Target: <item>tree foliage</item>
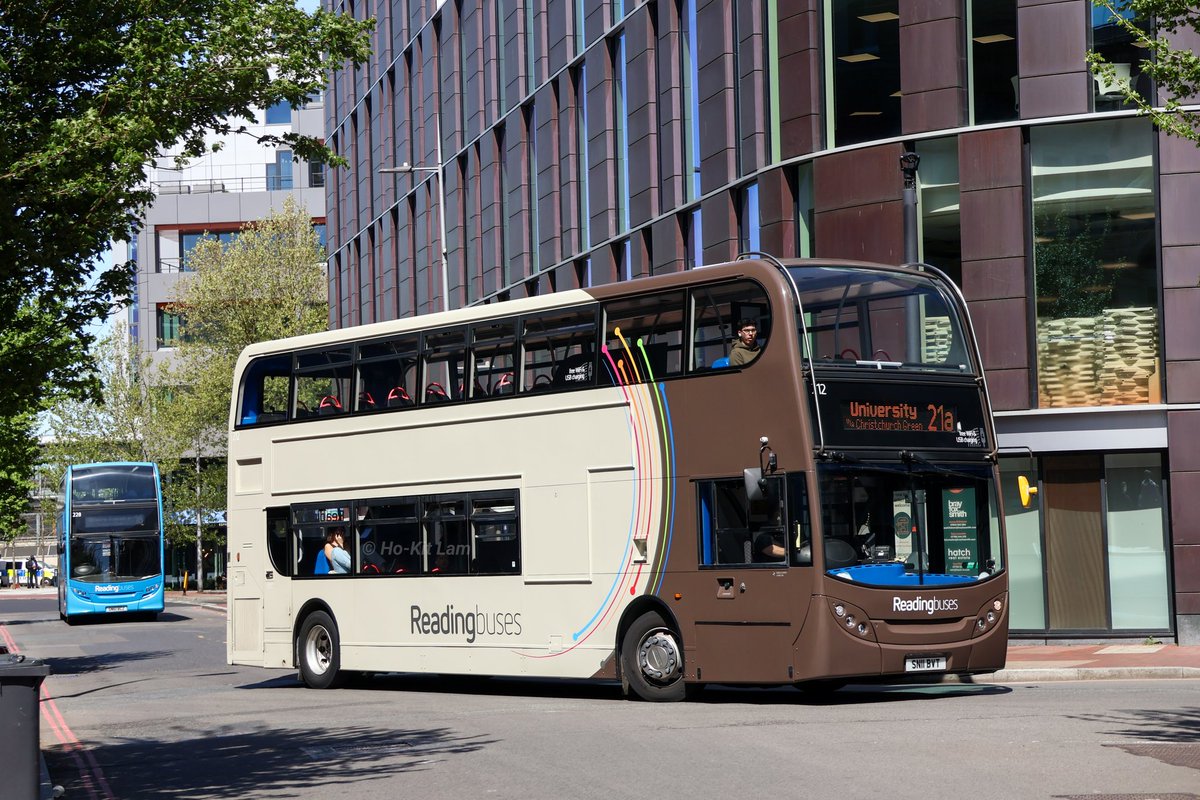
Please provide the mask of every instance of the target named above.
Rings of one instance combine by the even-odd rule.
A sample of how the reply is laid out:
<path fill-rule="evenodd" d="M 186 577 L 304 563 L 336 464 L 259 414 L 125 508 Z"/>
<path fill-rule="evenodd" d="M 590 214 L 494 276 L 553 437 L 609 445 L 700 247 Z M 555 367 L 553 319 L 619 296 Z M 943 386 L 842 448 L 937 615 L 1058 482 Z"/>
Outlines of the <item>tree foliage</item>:
<path fill-rule="evenodd" d="M 100 379 L 89 369 L 90 323 L 103 318 L 129 291 L 133 264 L 115 264 L 90 280 L 95 261 L 114 240 L 128 240 L 151 196 L 146 181 L 150 159 L 182 142 L 184 156 L 202 152 L 206 132 L 227 133 L 240 130 L 261 109 L 284 100 L 296 107 L 324 86 L 327 71 L 366 61 L 371 21 L 362 22 L 320 10 L 308 15 L 291 0 L 42 0 L 38 2 L 0 2 L 0 374 L 0 413 L 5 431 L 12 431 L 56 394 L 98 397 Z M 285 144 L 299 157 L 311 161 L 337 161 L 319 140 L 288 133 L 267 141 Z M 26 447 L 0 449 L 0 474 L 30 474 L 34 462 Z"/>
<path fill-rule="evenodd" d="M 202 458 L 198 468 L 184 465 L 172 474 L 167 497 L 203 519 L 209 511 L 225 507 L 227 435 L 234 366 L 242 350 L 252 343 L 324 330 L 327 326 L 328 310 L 323 264 L 325 256 L 307 211 L 289 197 L 282 210 L 259 222 L 249 224 L 229 243 L 206 237 L 190 252 L 189 265 L 195 272 L 178 282 L 171 310 L 181 315 L 181 340 L 165 379 L 173 386 L 172 411 L 164 426 L 186 451 L 186 459 Z M 187 532 L 181 527 L 175 533 L 181 536 Z"/>
<path fill-rule="evenodd" d="M 131 340 L 125 324 L 116 324 L 94 347 L 95 373 L 101 385 L 98 399 L 61 397 L 44 417 L 51 437 L 44 449 L 43 462 L 56 476 L 69 464 L 105 461 L 146 461 L 168 464 L 180 457 L 181 449 L 165 432 L 164 420 L 169 416 L 170 396 L 163 386 L 150 356 L 141 352 L 136 342 Z"/>
<path fill-rule="evenodd" d="M 1165 101 L 1163 106 L 1156 108 L 1153 97 L 1149 101 L 1136 91 L 1128 79 L 1118 80 L 1114 66 L 1096 52 L 1088 53 L 1088 62 L 1093 71 L 1111 84 L 1119 86 L 1126 102 L 1135 106 L 1151 117 L 1156 125 L 1169 133 L 1200 143 L 1200 115 L 1180 112 L 1182 106 L 1200 95 L 1200 55 L 1188 47 L 1178 47 L 1177 34 L 1189 31 L 1200 36 L 1200 13 L 1194 3 L 1177 0 L 1093 0 L 1095 6 L 1109 10 L 1112 22 L 1132 36 L 1134 45 L 1147 54 L 1140 64 L 1141 72 L 1151 78 Z"/>
<path fill-rule="evenodd" d="M 248 224 L 233 240 L 225 244 L 215 238 L 203 237 L 188 257 L 194 273 L 176 284 L 176 293 L 170 310 L 181 315 L 180 340 L 170 372 L 170 382 L 176 387 L 175 408 L 172 418 L 177 438 L 195 445 L 207 456 L 224 455 L 234 368 L 241 351 L 253 343 L 325 330 L 328 322 L 327 292 L 323 265 L 325 256 L 307 211 L 289 196 L 283 208 L 262 221 Z"/>

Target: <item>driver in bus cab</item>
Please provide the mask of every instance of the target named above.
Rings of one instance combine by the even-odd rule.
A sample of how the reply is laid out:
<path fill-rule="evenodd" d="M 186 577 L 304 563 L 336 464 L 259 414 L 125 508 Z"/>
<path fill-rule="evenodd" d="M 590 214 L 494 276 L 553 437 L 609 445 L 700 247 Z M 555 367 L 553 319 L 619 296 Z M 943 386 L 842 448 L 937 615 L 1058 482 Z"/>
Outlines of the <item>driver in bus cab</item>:
<path fill-rule="evenodd" d="M 757 323 L 753 320 L 743 318 L 737 324 L 737 339 L 732 346 L 729 357 L 729 366 L 734 367 L 747 365 L 757 358 L 761 351 L 757 338 Z"/>

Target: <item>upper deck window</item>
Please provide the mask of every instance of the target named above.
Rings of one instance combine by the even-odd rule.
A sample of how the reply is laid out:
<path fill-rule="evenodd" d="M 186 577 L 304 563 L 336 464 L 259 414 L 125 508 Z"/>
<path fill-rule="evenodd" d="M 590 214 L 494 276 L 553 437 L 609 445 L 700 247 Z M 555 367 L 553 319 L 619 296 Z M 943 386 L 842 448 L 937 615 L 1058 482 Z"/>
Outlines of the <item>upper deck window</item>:
<path fill-rule="evenodd" d="M 683 338 L 685 305 L 683 292 L 667 292 L 611 302 L 605 306 L 607 354 L 605 358 L 606 368 L 599 372 L 615 385 L 656 381 L 662 378 L 683 374 Z"/>
<path fill-rule="evenodd" d="M 966 338 L 956 305 L 946 291 L 930 276 L 844 267 L 794 267 L 789 269 L 799 292 L 807 351 L 814 361 L 835 365 L 879 369 L 972 372 Z"/>
<path fill-rule="evenodd" d="M 129 501 L 156 501 L 157 494 L 153 467 L 148 465 L 114 465 L 80 467 L 73 470 L 71 482 L 71 501 L 73 505 L 98 505 Z"/>

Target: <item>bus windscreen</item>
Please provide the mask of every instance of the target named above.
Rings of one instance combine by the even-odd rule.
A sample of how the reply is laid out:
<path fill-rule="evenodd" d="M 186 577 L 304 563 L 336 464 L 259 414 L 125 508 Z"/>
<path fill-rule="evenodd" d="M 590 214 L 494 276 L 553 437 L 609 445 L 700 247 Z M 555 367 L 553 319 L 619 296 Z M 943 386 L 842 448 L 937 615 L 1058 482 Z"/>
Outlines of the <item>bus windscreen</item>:
<path fill-rule="evenodd" d="M 954 302 L 934 279 L 917 274 L 830 267 L 806 267 L 789 269 L 798 289 L 807 351 L 813 361 L 841 366 L 864 366 L 874 369 L 973 372 L 966 340 Z"/>
<path fill-rule="evenodd" d="M 110 465 L 75 468 L 71 484 L 71 504 L 75 506 L 136 501 L 153 501 L 158 496 L 154 472 L 152 466 L 137 464 L 133 465 Z"/>

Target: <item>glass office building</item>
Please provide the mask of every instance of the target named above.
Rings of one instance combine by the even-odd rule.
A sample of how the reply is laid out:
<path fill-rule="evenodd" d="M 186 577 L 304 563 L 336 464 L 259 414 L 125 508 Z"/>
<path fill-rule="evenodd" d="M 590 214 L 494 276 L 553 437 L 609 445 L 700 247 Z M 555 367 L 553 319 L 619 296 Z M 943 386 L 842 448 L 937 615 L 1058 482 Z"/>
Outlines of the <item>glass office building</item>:
<path fill-rule="evenodd" d="M 350 165 L 331 172 L 327 184 L 331 325 L 344 326 L 690 268 L 747 252 L 901 262 L 906 249 L 901 154 L 919 154 L 916 244 L 920 259 L 945 271 L 962 287 L 978 328 L 998 423 L 1010 526 L 1014 638 L 1158 638 L 1200 644 L 1200 257 L 1200 149 L 1162 134 L 1125 104 L 1115 80 L 1155 97 L 1129 36 L 1086 0 L 505 0 L 337 0 L 332 8 L 378 19 L 371 62 L 333 76 L 326 103 L 328 140 Z M 1084 58 L 1094 48 L 1116 65 L 1114 83 L 1093 77 Z M 1034 479 L 1041 490 L 1027 510 L 1016 499 L 1015 475 Z"/>

